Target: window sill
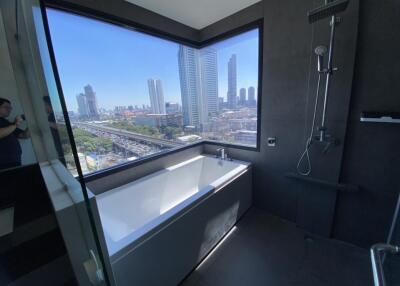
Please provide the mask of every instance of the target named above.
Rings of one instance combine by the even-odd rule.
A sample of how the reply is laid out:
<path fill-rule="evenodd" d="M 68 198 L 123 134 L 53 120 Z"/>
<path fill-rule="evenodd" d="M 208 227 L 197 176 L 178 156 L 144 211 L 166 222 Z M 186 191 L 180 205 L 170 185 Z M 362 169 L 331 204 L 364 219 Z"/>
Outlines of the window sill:
<path fill-rule="evenodd" d="M 95 180 L 133 167 L 156 160 L 163 157 L 170 155 L 192 148 L 199 146 L 210 145 L 215 145 L 228 148 L 246 150 L 250 151 L 259 152 L 259 145 L 254 147 L 246 145 L 233 144 L 214 141 L 208 140 L 204 140 L 184 146 L 152 154 L 133 161 L 128 162 L 110 167 L 102 170 L 97 171 L 84 175 L 84 182 L 90 182 Z"/>

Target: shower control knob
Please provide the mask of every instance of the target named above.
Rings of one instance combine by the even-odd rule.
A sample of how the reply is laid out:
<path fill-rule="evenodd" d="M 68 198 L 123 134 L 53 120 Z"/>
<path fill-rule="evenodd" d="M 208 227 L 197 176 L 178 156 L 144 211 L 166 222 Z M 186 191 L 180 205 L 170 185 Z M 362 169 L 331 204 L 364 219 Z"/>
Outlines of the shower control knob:
<path fill-rule="evenodd" d="M 275 147 L 276 145 L 276 138 L 274 137 L 271 137 L 267 138 L 267 145 L 270 147 Z"/>

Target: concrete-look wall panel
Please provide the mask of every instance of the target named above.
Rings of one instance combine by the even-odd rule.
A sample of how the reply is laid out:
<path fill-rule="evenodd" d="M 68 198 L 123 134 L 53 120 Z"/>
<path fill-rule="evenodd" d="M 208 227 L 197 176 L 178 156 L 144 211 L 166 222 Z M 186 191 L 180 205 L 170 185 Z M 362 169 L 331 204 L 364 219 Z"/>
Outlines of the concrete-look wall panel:
<path fill-rule="evenodd" d="M 400 106 L 400 69 L 398 53 L 400 49 L 400 3 L 395 0 L 381 1 L 365 0 L 360 3 L 360 12 L 359 35 L 350 114 L 345 144 L 345 149 L 341 177 L 341 181 L 348 183 L 360 185 L 361 191 L 357 194 L 344 194 L 339 197 L 334 234 L 336 238 L 352 242 L 367 248 L 372 244 L 386 241 L 392 220 L 395 206 L 400 189 L 399 171 L 400 153 L 400 124 L 368 123 L 360 122 L 360 112 L 367 111 L 400 112 Z"/>
<path fill-rule="evenodd" d="M 190 27 L 168 18 L 128 2 L 123 0 L 79 0 L 56 0 L 58 1 L 51 1 L 62 6 L 70 4 L 110 15 L 114 15 L 127 21 L 132 21 L 138 24 L 155 29 L 164 33 L 190 41 L 198 42 L 199 38 L 198 34 L 198 30 Z"/>
<path fill-rule="evenodd" d="M 223 19 L 204 28 L 199 31 L 199 41 L 207 41 L 224 33 L 232 30 L 233 29 L 239 28 L 245 25 L 253 22 L 257 20 L 263 19 L 263 1 L 261 1 L 248 7 L 230 16 Z"/>

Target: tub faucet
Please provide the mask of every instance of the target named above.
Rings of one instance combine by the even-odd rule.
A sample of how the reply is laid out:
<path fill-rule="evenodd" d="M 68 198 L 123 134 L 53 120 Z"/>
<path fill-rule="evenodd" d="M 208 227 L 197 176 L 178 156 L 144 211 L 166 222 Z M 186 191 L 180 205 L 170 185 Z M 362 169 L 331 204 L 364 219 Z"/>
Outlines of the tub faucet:
<path fill-rule="evenodd" d="M 219 148 L 215 151 L 220 152 L 221 156 L 220 154 L 220 159 L 223 160 L 227 160 L 228 156 L 227 158 L 227 154 L 224 148 Z"/>

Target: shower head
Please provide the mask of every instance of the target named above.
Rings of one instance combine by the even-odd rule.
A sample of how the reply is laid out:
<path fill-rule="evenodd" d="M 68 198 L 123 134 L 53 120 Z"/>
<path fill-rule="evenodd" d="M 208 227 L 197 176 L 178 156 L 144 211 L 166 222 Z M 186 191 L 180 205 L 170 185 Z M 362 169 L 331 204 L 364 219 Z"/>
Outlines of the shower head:
<path fill-rule="evenodd" d="M 320 45 L 322 46 L 317 46 L 315 49 L 315 54 L 319 56 L 322 56 L 327 53 L 327 48 L 328 47 L 324 46 Z"/>
<path fill-rule="evenodd" d="M 349 1 L 350 0 L 335 0 L 333 1 L 328 3 L 322 6 L 312 10 L 308 12 L 308 17 L 309 23 L 313 23 L 343 11 L 347 8 Z"/>
<path fill-rule="evenodd" d="M 319 73 L 320 73 L 324 72 L 323 61 L 323 57 L 327 52 L 327 47 L 325 46 L 319 45 L 321 46 L 317 46 L 314 51 L 315 53 L 318 57 L 318 65 L 317 69 Z"/>

